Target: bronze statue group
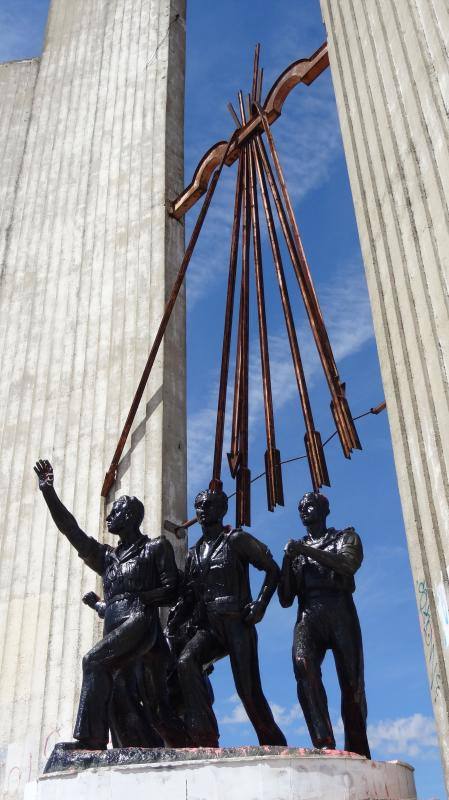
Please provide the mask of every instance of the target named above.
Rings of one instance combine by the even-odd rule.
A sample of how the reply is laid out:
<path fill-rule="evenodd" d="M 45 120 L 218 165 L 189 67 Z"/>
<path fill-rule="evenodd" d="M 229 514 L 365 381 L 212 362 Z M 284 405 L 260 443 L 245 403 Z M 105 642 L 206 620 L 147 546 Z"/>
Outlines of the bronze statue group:
<path fill-rule="evenodd" d="M 108 531 L 119 538 L 118 547 L 102 544 L 84 533 L 54 491 L 52 465 L 44 459 L 35 465 L 40 488 L 55 523 L 86 564 L 103 579 L 103 601 L 92 591 L 82 599 L 104 619 L 104 636 L 83 659 L 83 678 L 74 737 L 80 749 L 102 750 L 111 740 L 113 747 L 219 747 L 219 729 L 213 709 L 214 696 L 209 676 L 216 660 L 229 656 L 236 689 L 261 745 L 285 746 L 287 741 L 275 721 L 261 685 L 256 624 L 261 621 L 276 589 L 283 608 L 298 600 L 298 614 L 293 637 L 293 665 L 299 700 L 314 748 L 336 749 L 320 668 L 327 650 L 333 652 L 341 691 L 341 711 L 345 734 L 345 749 L 371 758 L 366 733 L 366 705 L 361 631 L 353 599 L 354 575 L 363 560 L 362 542 L 352 527 L 340 531 L 326 526 L 330 503 L 321 493 L 306 493 L 299 504 L 299 514 L 307 532 L 303 539 L 288 542 L 280 570 L 266 545 L 245 531 L 223 524 L 229 502 L 223 491 L 201 491 L 194 501 L 202 536 L 188 552 L 184 574 L 178 570 L 171 544 L 166 538 L 150 539 L 139 531 L 144 515 L 144 505 L 135 497 L 124 496 L 115 501 L 107 518 Z M 266 575 L 257 599 L 252 599 L 249 575 L 250 564 Z M 162 631 L 159 608 L 170 608 L 166 630 Z"/>

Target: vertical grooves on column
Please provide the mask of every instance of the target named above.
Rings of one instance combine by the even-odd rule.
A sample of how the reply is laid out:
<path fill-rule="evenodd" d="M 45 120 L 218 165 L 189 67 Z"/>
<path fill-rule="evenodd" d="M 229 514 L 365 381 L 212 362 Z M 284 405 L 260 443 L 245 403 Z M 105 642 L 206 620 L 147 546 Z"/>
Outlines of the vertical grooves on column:
<path fill-rule="evenodd" d="M 81 671 L 81 655 L 91 647 L 96 624 L 93 612 L 81 605 L 81 595 L 97 581 L 54 527 L 37 488 L 31 465 L 37 457 L 49 457 L 55 465 L 56 489 L 88 534 L 98 535 L 101 482 L 119 434 L 163 308 L 166 277 L 165 260 L 166 225 L 164 160 L 165 156 L 168 42 L 160 42 L 170 21 L 171 0 L 77 0 L 53 0 L 46 42 L 32 103 L 0 116 L 0 149 L 5 145 L 12 161 L 21 154 L 21 144 L 11 133 L 18 127 L 25 143 L 20 167 L 4 165 L 1 198 L 10 193 L 0 209 L 0 248 L 5 247 L 5 273 L 0 282 L 0 328 L 5 330 L 0 395 L 2 422 L 0 489 L 5 505 L 5 524 L 0 541 L 0 639 L 4 637 L 4 662 L 0 682 L 0 754 L 4 754 L 12 740 L 23 780 L 33 776 L 57 738 L 70 739 Z M 128 449 L 129 457 L 116 491 L 138 494 L 160 508 L 163 465 L 160 456 L 170 423 L 160 412 L 147 419 L 143 402 Z M 8 95 L 11 101 L 27 91 L 13 84 Z M 163 375 L 160 356 L 153 386 L 162 384 Z M 11 188 L 16 192 L 14 207 L 9 211 Z M 176 68 L 184 68 L 174 53 Z"/>
<path fill-rule="evenodd" d="M 20 390 L 18 394 L 17 417 L 10 422 L 14 427 L 13 445 L 10 451 L 13 455 L 12 468 L 13 479 L 9 481 L 6 505 L 9 512 L 10 506 L 10 491 L 20 495 L 15 507 L 19 512 L 25 466 L 24 458 L 20 458 L 20 449 L 17 443 L 19 434 L 23 434 L 23 426 L 28 433 L 31 422 L 31 415 L 24 407 L 28 402 L 28 395 L 25 391 L 26 387 L 23 379 L 20 384 Z M 10 325 L 9 330 L 12 338 L 18 330 L 17 339 L 26 342 L 24 355 L 14 359 L 15 380 L 19 380 L 21 361 L 23 364 L 23 374 L 27 366 L 27 355 L 36 335 L 39 341 L 42 333 L 42 327 L 38 328 L 37 334 L 33 329 L 34 317 L 33 312 L 37 305 L 38 295 L 35 287 L 29 315 L 19 316 L 19 323 L 16 327 Z M 22 585 L 16 579 L 17 559 L 17 553 L 20 537 L 18 533 L 20 525 L 15 524 L 15 519 L 8 515 L 6 520 L 4 541 L 9 536 L 14 537 L 14 541 L 11 566 L 8 572 L 9 579 L 8 602 L 6 617 L 7 636 L 13 637 L 17 646 L 19 629 L 11 624 L 10 618 L 11 606 L 11 598 L 14 594 L 14 587 Z M 10 687 L 14 686 L 17 675 L 17 657 L 14 645 L 7 639 L 4 644 L 3 655 L 7 652 L 8 658 L 7 663 L 2 659 L 0 674 L 2 679 Z M 38 205 L 35 196 L 32 208 L 32 219 L 35 228 L 39 227 Z M 15 384 L 11 382 L 6 408 L 9 415 L 12 404 L 12 397 L 17 395 Z M 47 260 L 45 281 L 40 282 L 43 292 L 44 303 L 48 286 L 48 273 L 49 263 Z M 26 238 L 24 249 L 26 254 L 33 253 L 31 244 Z M 25 411 L 23 421 L 19 426 L 19 413 Z M 25 337 L 21 332 L 21 328 L 27 326 L 28 332 Z M 18 277 L 18 265 L 16 257 L 14 273 Z M 51 156 L 53 151 L 54 135 L 51 140 Z M 14 471 L 15 469 L 22 472 L 21 479 Z M 11 726 L 15 717 L 10 716 Z M 26 541 L 20 545 L 25 549 Z M 37 281 L 37 274 L 35 270 L 35 282 Z M 18 483 L 21 488 L 18 494 Z M 11 693 L 9 687 L 9 698 Z M 11 675 L 8 670 L 12 671 Z"/>
<path fill-rule="evenodd" d="M 419 443 L 421 458 L 421 463 L 427 487 L 432 519 L 431 532 L 436 539 L 439 562 L 443 575 L 446 571 L 444 550 L 439 530 L 439 523 L 436 505 L 432 498 L 434 489 L 431 480 L 427 464 L 424 437 L 419 411 L 419 400 L 414 388 L 414 376 L 409 365 L 408 378 L 409 388 L 413 398 L 413 414 L 415 427 L 419 433 Z M 399 334 L 403 343 L 403 350 L 408 352 L 407 341 L 402 326 L 401 314 L 397 300 L 400 294 L 396 285 L 395 275 L 392 264 L 390 270 L 390 279 L 394 288 L 391 296 L 395 304 L 397 323 Z M 417 330 L 416 341 L 421 342 L 420 336 L 418 332 L 419 324 L 414 304 L 412 290 L 406 269 L 403 269 L 403 278 L 407 287 L 409 302 L 412 309 L 414 324 Z M 395 196 L 390 182 L 385 159 L 382 148 L 382 137 L 376 124 L 376 135 L 386 181 L 391 199 Z M 402 263 L 405 267 L 407 259 L 403 240 L 397 222 L 397 214 L 393 213 L 393 218 L 396 224 L 396 233 L 401 246 Z M 426 356 L 421 343 L 420 349 L 421 366 L 430 387 L 430 377 L 426 364 Z M 405 438 L 404 445 L 409 452 L 407 461 L 409 465 L 414 464 L 409 448 L 409 437 Z M 423 535 L 422 543 L 425 547 L 425 540 L 424 536 L 425 528 L 420 516 L 415 518 L 420 521 L 418 526 Z M 378 81 L 380 86 L 383 87 L 383 79 L 376 59 Z M 376 51 L 372 32 L 370 28 L 370 43 L 374 55 Z M 438 641 L 439 657 L 443 657 L 442 642 Z M 400 158 L 396 141 L 395 144 L 395 151 L 398 162 Z M 387 100 L 383 89 L 384 107 L 388 108 Z M 427 565 L 428 574 L 426 581 L 430 579 L 429 565 Z M 390 119 L 390 129 L 394 130 L 391 118 Z M 447 486 L 447 481 L 443 473 L 443 481 Z M 435 404 L 433 403 L 433 412 L 435 415 Z M 366 65 L 363 74 L 367 74 Z M 409 356 L 407 356 L 408 363 L 410 364 Z M 406 416 L 404 408 L 402 414 Z M 412 470 L 409 466 L 409 475 Z M 443 454 L 441 448 L 440 458 Z M 441 666 L 445 663 L 441 660 Z M 433 333 L 436 338 L 435 329 Z M 429 314 L 433 313 L 429 309 Z"/>
<path fill-rule="evenodd" d="M 158 323 L 156 309 L 164 305 L 166 294 L 166 272 L 164 272 L 163 287 L 155 285 L 158 272 L 154 270 L 149 273 L 149 328 L 155 330 Z M 154 434 L 156 419 L 160 422 L 163 409 L 158 408 L 153 416 L 148 421 L 149 434 L 145 443 L 144 470 L 146 476 L 151 472 L 151 460 L 149 454 L 156 452 L 156 459 L 162 459 L 162 452 L 157 451 Z M 150 503 L 147 503 L 147 525 L 150 525 L 151 535 L 158 535 L 157 525 L 158 521 L 159 496 L 155 491 Z M 154 367 L 152 377 L 149 383 L 149 392 L 150 396 L 160 389 L 159 378 L 159 370 L 165 347 L 165 342 L 162 342 Z M 157 199 L 150 198 L 151 208 L 149 239 L 148 263 L 153 263 L 153 234 L 155 219 L 157 212 Z M 157 81 L 154 87 L 151 99 L 150 112 L 147 116 L 151 116 L 153 124 L 157 116 Z M 151 158 L 149 174 L 149 181 L 153 186 L 155 172 L 154 167 L 155 151 L 156 147 L 151 146 Z M 159 13 L 155 32 L 154 53 L 163 34 L 161 30 Z M 153 58 L 152 47 L 149 56 L 149 64 Z M 156 59 L 156 79 L 159 60 Z M 152 2 L 150 8 L 150 14 L 155 4 Z"/>
<path fill-rule="evenodd" d="M 56 334 L 52 337 L 46 362 L 43 355 L 42 338 L 48 333 L 41 325 L 37 363 L 37 375 L 41 370 L 45 377 L 45 386 L 44 397 L 50 397 L 56 389 L 56 397 L 59 397 L 58 380 L 59 376 L 57 350 L 61 340 L 63 340 L 67 316 L 63 311 L 67 290 L 61 279 L 64 270 L 56 269 L 54 279 L 49 276 L 53 273 L 49 270 L 45 283 L 43 308 L 47 309 L 48 287 L 54 286 L 54 296 L 51 329 Z M 65 142 L 68 131 L 68 122 L 72 89 L 72 84 L 65 90 L 66 79 L 72 55 L 75 63 L 78 44 L 78 39 L 66 48 L 63 70 L 60 80 L 61 90 L 56 108 L 59 112 L 64 103 L 67 112 L 62 116 L 58 113 L 58 123 L 52 145 L 48 176 L 48 184 L 49 190 L 53 181 L 56 188 L 56 207 L 59 215 L 61 179 L 64 167 L 61 150 L 57 145 L 58 141 Z M 45 428 L 45 415 L 40 428 L 35 423 L 41 412 L 42 402 L 41 396 L 37 398 L 37 415 L 35 408 L 37 380 L 32 387 L 28 429 L 25 451 L 31 453 L 35 448 L 30 444 L 37 438 L 37 451 Z M 37 243 L 37 263 L 46 262 L 50 269 L 55 262 L 53 252 L 58 242 L 57 234 L 58 224 L 56 219 L 53 226 L 55 235 L 48 247 L 44 249 L 44 236 Z M 31 545 L 39 548 L 37 554 L 30 545 L 26 554 L 26 541 L 23 552 L 18 554 L 17 561 L 26 565 L 20 584 L 27 580 L 27 576 L 31 571 L 31 565 L 39 558 L 40 538 L 34 537 Z M 25 607 L 23 603 L 21 616 L 20 635 L 26 637 L 19 647 L 19 652 L 24 655 L 27 662 L 26 651 L 30 644 L 31 638 L 28 629 L 29 619 L 25 620 L 27 629 L 23 630 Z M 49 227 L 49 214 L 50 198 L 48 193 L 42 215 L 44 230 Z M 20 718 L 18 731 L 14 727 L 11 733 L 13 740 L 22 738 L 24 731 L 24 720 Z M 24 462 L 24 470 L 22 485 L 25 491 L 30 478 L 28 465 Z M 21 672 L 17 671 L 15 675 L 14 703 L 16 699 L 17 681 L 23 678 Z M 42 308 L 36 308 L 35 322 L 35 326 L 42 314 Z M 31 503 L 31 524 L 33 528 L 33 512 L 37 497 Z M 49 426 L 54 427 L 57 419 L 58 405 L 56 402 L 55 419 L 51 421 Z M 31 333 L 27 341 L 34 339 Z M 31 676 L 29 675 L 24 679 L 28 682 Z M 35 614 L 36 608 L 29 609 Z M 19 696 L 24 690 L 19 688 Z M 27 358 L 32 364 L 34 359 Z M 29 590 L 27 585 L 26 596 Z"/>
<path fill-rule="evenodd" d="M 391 421 L 396 463 L 416 585 L 424 581 L 427 589 L 434 650 L 426 653 L 433 699 L 445 757 L 448 743 L 447 702 L 449 692 L 445 654 L 435 593 L 444 580 L 447 594 L 447 551 L 449 485 L 443 436 L 449 425 L 448 358 L 447 325 L 449 310 L 447 286 L 448 200 L 444 179 L 449 164 L 445 145 L 448 131 L 442 131 L 444 121 L 429 37 L 433 35 L 435 16 L 430 20 L 430 4 L 420 10 L 420 27 L 417 20 L 418 6 L 416 0 L 404 4 L 401 19 L 394 0 L 375 0 L 366 6 L 354 0 L 321 0 L 329 21 L 330 55 L 335 78 L 361 238 L 379 342 L 382 368 Z"/>
<path fill-rule="evenodd" d="M 59 625 L 64 634 L 59 638 L 53 635 L 51 643 L 52 658 L 56 665 L 56 675 L 52 676 L 52 668 L 46 670 L 47 682 L 54 680 L 57 690 L 52 693 L 53 706 L 43 709 L 44 718 L 64 720 L 64 709 L 72 709 L 74 686 L 78 685 L 70 669 L 78 636 L 78 611 L 81 598 L 80 585 L 82 566 L 67 542 L 59 537 L 53 593 L 62 598 L 59 609 L 53 608 L 59 618 Z M 67 352 L 62 362 L 60 402 L 57 413 L 59 423 L 55 439 L 65 456 L 65 462 L 60 484 L 65 501 L 84 525 L 86 514 L 82 482 L 76 484 L 72 477 L 78 473 L 77 451 L 72 453 L 71 436 L 79 440 L 79 417 L 72 414 L 69 398 L 75 389 L 73 385 L 75 357 L 78 334 L 78 317 L 80 309 L 80 295 L 82 272 L 75 255 L 75 233 L 73 233 L 67 255 L 70 263 L 78 266 L 69 282 L 68 298 L 71 303 L 76 299 L 73 326 L 77 333 L 70 341 L 70 359 Z M 86 34 L 77 37 L 83 48 L 79 65 L 74 61 L 73 72 L 77 87 L 76 96 L 71 104 L 71 121 L 72 149 L 68 161 L 76 167 L 69 172 L 69 186 L 76 175 L 76 189 L 67 193 L 65 218 L 69 226 L 71 214 L 75 219 L 83 171 L 82 167 L 84 151 L 89 149 L 90 141 L 85 132 L 85 121 L 81 110 L 89 111 L 89 94 L 84 91 L 83 83 L 92 70 L 89 60 L 90 51 L 94 48 L 95 15 L 91 0 L 84 0 L 79 13 L 85 21 Z M 80 157 L 73 148 L 77 143 L 80 130 L 83 131 L 83 143 Z M 71 588 L 72 597 L 64 590 L 67 577 Z M 45 724 L 41 734 L 41 747 L 45 732 Z M 55 630 L 55 617 L 52 618 L 52 630 Z M 62 255 L 65 247 L 62 241 Z M 63 390 L 65 382 L 66 386 L 65 396 Z"/>
<path fill-rule="evenodd" d="M 399 294 L 396 285 L 395 273 L 390 253 L 390 245 L 386 235 L 382 233 L 383 242 L 387 258 L 390 280 L 390 284 L 394 287 L 388 299 L 394 304 L 397 327 L 402 346 L 403 355 L 408 377 L 408 388 L 411 394 L 414 420 L 415 426 L 419 434 L 419 444 L 422 457 L 421 462 L 428 482 L 429 478 L 423 450 L 423 434 L 418 409 L 418 400 L 414 392 L 413 379 L 407 342 L 402 325 L 398 299 Z M 368 146 L 364 118 L 362 112 L 353 63 L 343 17 L 340 18 L 347 56 L 350 65 L 351 75 L 358 115 L 363 133 L 366 158 L 364 159 L 370 170 L 373 191 L 380 220 L 382 220 L 382 210 L 377 191 L 377 182 L 373 167 L 374 160 Z M 408 276 L 405 272 L 404 277 L 407 287 L 408 294 L 416 330 L 418 326 Z M 438 522 L 435 507 L 432 502 L 431 511 L 434 529 L 438 527 Z M 420 511 L 416 505 L 415 512 L 418 529 L 423 530 Z M 379 143 L 381 162 L 384 166 L 384 172 L 387 173 L 380 140 L 380 132 L 376 131 Z M 422 366 L 425 370 L 424 355 L 421 345 L 420 350 Z M 444 554 L 439 540 L 439 558 L 444 560 Z M 439 638 L 438 648 L 442 660 L 442 649 L 441 642 Z M 404 448 L 408 450 L 408 441 L 407 436 L 404 440 Z M 417 329 L 415 341 L 420 342 L 420 337 Z M 401 232 L 397 229 L 398 238 L 401 243 Z M 408 464 L 414 463 L 409 453 Z M 414 481 L 411 469 L 408 476 Z M 365 64 L 364 75 L 368 72 Z M 405 254 L 402 247 L 402 254 L 405 259 Z M 404 408 L 401 413 L 406 416 Z M 429 569 L 426 581 L 430 576 Z M 393 214 L 395 223 L 397 218 Z M 441 660 L 442 666 L 445 661 Z M 355 17 L 353 10 L 353 21 Z"/>

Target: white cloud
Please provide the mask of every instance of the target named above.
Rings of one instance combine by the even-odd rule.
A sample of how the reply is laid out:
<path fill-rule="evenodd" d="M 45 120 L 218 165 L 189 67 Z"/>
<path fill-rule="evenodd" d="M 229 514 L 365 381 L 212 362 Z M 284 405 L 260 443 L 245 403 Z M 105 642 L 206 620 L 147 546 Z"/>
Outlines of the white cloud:
<path fill-rule="evenodd" d="M 355 260 L 342 268 L 338 269 L 332 281 L 317 289 L 334 352 L 338 365 L 345 358 L 359 351 L 373 335 L 371 316 L 363 270 L 360 262 Z M 207 383 L 212 387 L 203 407 L 188 417 L 189 476 L 193 486 L 199 486 L 207 480 L 211 472 L 213 439 L 216 417 L 216 407 L 218 388 L 218 365 L 216 373 Z M 281 411 L 297 394 L 297 390 L 286 332 L 283 328 L 269 339 L 273 397 L 275 412 Z M 263 423 L 263 400 L 260 381 L 260 361 L 258 351 L 258 342 L 253 342 L 250 355 L 250 434 L 254 438 Z M 304 322 L 298 329 L 298 335 L 304 367 L 309 386 L 321 375 L 321 367 L 308 331 L 308 323 Z M 227 421 L 228 425 L 232 403 L 227 399 Z M 224 442 L 230 441 L 228 431 Z M 230 375 L 234 372 L 231 366 Z"/>
<path fill-rule="evenodd" d="M 426 757 L 430 748 L 437 748 L 438 744 L 434 719 L 417 713 L 407 717 L 384 720 L 368 725 L 368 737 L 371 747 L 390 756 L 415 758 L 421 756 Z"/>
<path fill-rule="evenodd" d="M 302 716 L 299 706 L 296 702 L 289 710 L 274 702 L 270 702 L 269 704 L 273 713 L 276 723 L 284 727 L 288 727 L 299 720 Z M 228 700 L 228 702 L 235 704 L 230 713 L 224 715 L 220 720 L 220 724 L 247 724 L 249 720 L 245 710 L 237 694 L 233 694 Z"/>

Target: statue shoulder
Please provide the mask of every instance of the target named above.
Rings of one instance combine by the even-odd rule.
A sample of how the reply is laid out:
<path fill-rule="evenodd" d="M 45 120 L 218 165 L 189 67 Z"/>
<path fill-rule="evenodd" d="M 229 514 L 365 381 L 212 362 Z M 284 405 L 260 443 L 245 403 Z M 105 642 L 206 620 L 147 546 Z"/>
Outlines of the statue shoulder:
<path fill-rule="evenodd" d="M 241 528 L 231 528 L 225 532 L 225 537 L 232 543 L 238 543 L 244 540 L 249 534 Z"/>
<path fill-rule="evenodd" d="M 350 526 L 343 529 L 339 532 L 342 543 L 357 546 L 361 546 L 361 538 L 357 533 L 354 527 Z"/>
<path fill-rule="evenodd" d="M 250 533 L 242 528 L 234 528 L 236 529 L 231 529 L 225 533 L 225 536 L 230 543 L 237 548 L 242 547 L 246 549 L 253 546 L 260 547 L 266 547 L 263 542 L 262 542 Z"/>
<path fill-rule="evenodd" d="M 153 538 L 151 538 L 144 534 L 143 539 L 146 540 L 142 543 L 144 548 L 147 553 L 158 554 L 162 554 L 173 550 L 172 546 L 170 542 L 165 536 L 161 536 Z"/>

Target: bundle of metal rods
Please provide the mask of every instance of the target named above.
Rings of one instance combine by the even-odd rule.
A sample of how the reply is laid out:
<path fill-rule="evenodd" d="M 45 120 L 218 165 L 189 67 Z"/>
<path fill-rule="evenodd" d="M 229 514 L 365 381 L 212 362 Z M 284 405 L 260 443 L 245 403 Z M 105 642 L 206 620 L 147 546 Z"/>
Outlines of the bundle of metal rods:
<path fill-rule="evenodd" d="M 272 206 L 273 201 L 306 310 L 331 395 L 331 408 L 345 457 L 349 458 L 353 449 L 361 447 L 345 395 L 345 386 L 340 379 L 302 244 L 292 205 L 269 124 L 260 105 L 263 72 L 259 67 L 259 45 L 255 53 L 252 90 L 245 109 L 242 92 L 239 93 L 240 117 L 231 104 L 227 105 L 238 127 L 245 125 L 254 116 L 258 116 L 262 123 L 271 155 L 270 159 L 260 133 L 256 133 L 241 149 L 237 175 L 231 243 L 215 442 L 213 472 L 210 488 L 220 489 L 228 378 L 240 232 L 241 236 L 241 277 L 231 443 L 228 459 L 232 477 L 236 479 L 236 526 L 251 525 L 250 483 L 251 477 L 248 462 L 248 410 L 250 246 L 252 237 L 267 448 L 265 454 L 265 464 L 268 510 L 273 511 L 276 505 L 284 505 L 280 451 L 276 446 L 264 288 L 258 202 L 260 192 L 291 352 L 301 407 L 305 423 L 305 445 L 313 489 L 330 484 L 321 438 L 315 427 L 291 306 Z"/>
<path fill-rule="evenodd" d="M 250 267 L 251 238 L 255 279 L 267 448 L 265 454 L 265 466 L 268 510 L 284 503 L 280 452 L 276 446 L 264 288 L 264 282 L 258 201 L 261 197 L 292 357 L 300 402 L 305 423 L 305 445 L 313 489 L 330 484 L 321 438 L 315 426 L 291 306 L 272 206 L 273 202 L 300 291 L 331 395 L 331 408 L 344 455 L 349 458 L 353 449 L 361 447 L 345 394 L 345 385 L 340 379 L 302 244 L 291 201 L 267 117 L 260 103 L 264 70 L 259 69 L 260 45 L 255 50 L 252 90 L 245 109 L 243 94 L 239 93 L 239 117 L 232 105 L 227 105 L 238 128 L 223 147 L 219 163 L 214 172 L 183 258 L 109 468 L 105 476 L 101 493 L 106 499 L 115 481 L 120 460 L 153 366 L 226 160 L 233 147 L 239 150 L 224 327 L 213 468 L 210 489 L 217 491 L 222 487 L 221 475 L 225 424 L 225 418 L 240 234 L 241 238 L 241 272 L 231 442 L 228 460 L 232 477 L 236 479 L 236 523 L 238 527 L 251 524 L 250 488 L 251 484 L 248 455 L 248 431 Z M 255 132 L 247 133 L 243 143 L 239 144 L 238 137 L 246 123 Z M 262 131 L 266 136 L 269 154 L 261 137 Z"/>

